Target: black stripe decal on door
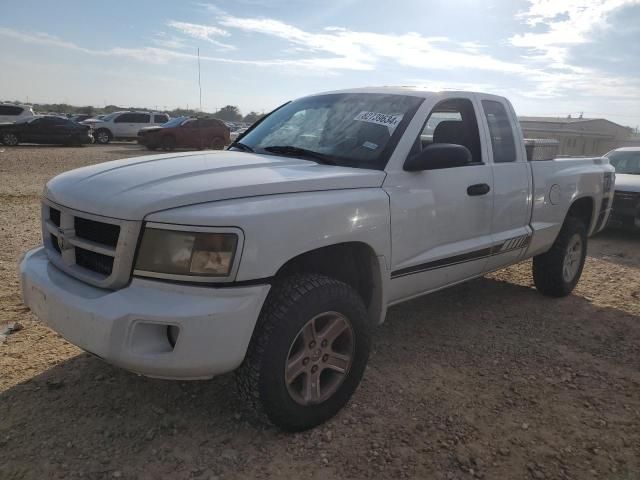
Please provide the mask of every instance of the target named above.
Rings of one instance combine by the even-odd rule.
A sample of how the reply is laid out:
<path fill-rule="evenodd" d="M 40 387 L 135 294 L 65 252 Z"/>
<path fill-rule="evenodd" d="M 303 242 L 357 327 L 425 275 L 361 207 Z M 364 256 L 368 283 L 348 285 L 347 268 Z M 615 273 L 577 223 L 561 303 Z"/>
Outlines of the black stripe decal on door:
<path fill-rule="evenodd" d="M 403 268 L 392 272 L 391 277 L 392 279 L 456 265 L 473 261 L 505 253 L 522 248 L 528 245 L 530 239 L 530 235 L 524 235 L 524 236 L 508 239 L 499 244 L 486 248 L 425 263 Z"/>

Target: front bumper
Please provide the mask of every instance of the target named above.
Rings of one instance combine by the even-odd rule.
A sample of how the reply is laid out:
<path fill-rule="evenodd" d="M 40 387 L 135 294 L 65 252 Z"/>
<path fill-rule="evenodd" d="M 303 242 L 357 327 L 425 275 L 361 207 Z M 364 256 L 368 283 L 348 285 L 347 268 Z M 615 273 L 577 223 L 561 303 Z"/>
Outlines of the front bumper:
<path fill-rule="evenodd" d="M 239 366 L 243 360 L 260 311 L 270 288 L 266 285 L 243 287 L 215 288 L 185 285 L 134 278 L 128 287 L 113 291 L 90 286 L 64 273 L 51 264 L 43 248 L 39 247 L 26 253 L 20 267 L 24 302 L 40 320 L 72 343 L 112 364 L 146 376 L 173 379 L 203 379 L 231 371 Z M 168 330 L 170 326 L 177 327 L 179 331 L 174 347 L 169 339 Z"/>
<path fill-rule="evenodd" d="M 640 193 L 632 192 L 616 191 L 614 197 L 612 212 L 609 218 L 608 226 L 612 227 L 634 229 L 640 228 Z"/>

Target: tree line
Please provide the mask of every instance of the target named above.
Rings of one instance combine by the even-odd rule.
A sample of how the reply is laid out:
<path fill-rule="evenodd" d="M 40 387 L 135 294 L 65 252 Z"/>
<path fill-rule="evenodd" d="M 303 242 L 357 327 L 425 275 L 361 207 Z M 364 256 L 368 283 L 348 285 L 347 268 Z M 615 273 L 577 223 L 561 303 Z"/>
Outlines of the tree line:
<path fill-rule="evenodd" d="M 76 106 L 63 103 L 49 103 L 38 104 L 31 104 L 34 111 L 44 113 L 77 114 L 85 114 L 95 116 L 125 110 L 139 110 L 146 111 L 150 110 L 149 108 L 135 107 L 125 107 L 114 105 L 108 105 L 102 108 L 91 106 Z M 252 111 L 243 116 L 238 106 L 228 105 L 214 112 L 202 112 L 192 109 L 177 108 L 172 110 L 159 110 L 168 114 L 172 117 L 189 116 L 210 115 L 225 121 L 253 123 L 259 119 L 262 115 L 260 112 Z M 4 103 L 10 103 L 21 104 L 22 102 L 16 101 Z"/>

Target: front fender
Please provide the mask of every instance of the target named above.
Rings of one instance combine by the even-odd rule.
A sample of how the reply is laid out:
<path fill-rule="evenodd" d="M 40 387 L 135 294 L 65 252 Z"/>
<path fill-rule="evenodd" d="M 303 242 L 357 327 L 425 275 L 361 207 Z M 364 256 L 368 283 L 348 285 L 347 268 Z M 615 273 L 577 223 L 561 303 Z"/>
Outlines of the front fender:
<path fill-rule="evenodd" d="M 301 254 L 319 248 L 346 242 L 361 242 L 370 246 L 376 255 L 388 260 L 390 256 L 390 217 L 388 197 L 381 188 L 360 188 L 355 189 L 323 191 L 270 195 L 228 200 L 177 208 L 151 214 L 144 220 L 156 222 L 188 225 L 238 227 L 243 230 L 245 239 L 236 281 L 246 281 L 272 277 L 289 260 Z"/>

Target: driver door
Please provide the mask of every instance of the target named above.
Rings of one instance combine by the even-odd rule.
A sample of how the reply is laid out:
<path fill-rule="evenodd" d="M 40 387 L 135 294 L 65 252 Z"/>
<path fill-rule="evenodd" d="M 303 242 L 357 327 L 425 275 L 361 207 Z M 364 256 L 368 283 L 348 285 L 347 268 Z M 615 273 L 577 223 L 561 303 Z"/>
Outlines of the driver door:
<path fill-rule="evenodd" d="M 389 302 L 395 302 L 441 288 L 482 274 L 485 270 L 492 246 L 493 178 L 484 140 L 479 128 L 480 109 L 473 95 L 458 94 L 438 103 L 429 111 L 423 113 L 423 125 L 409 154 L 413 155 L 433 143 L 446 143 L 464 145 L 472 154 L 472 163 L 462 166 L 414 172 L 390 171 L 382 187 L 389 193 L 391 214 L 392 266 Z"/>

